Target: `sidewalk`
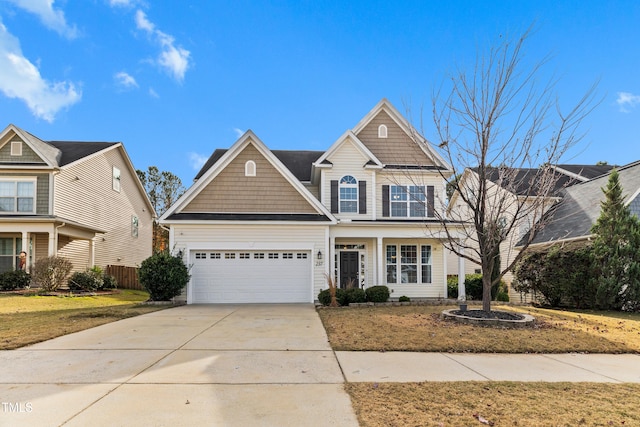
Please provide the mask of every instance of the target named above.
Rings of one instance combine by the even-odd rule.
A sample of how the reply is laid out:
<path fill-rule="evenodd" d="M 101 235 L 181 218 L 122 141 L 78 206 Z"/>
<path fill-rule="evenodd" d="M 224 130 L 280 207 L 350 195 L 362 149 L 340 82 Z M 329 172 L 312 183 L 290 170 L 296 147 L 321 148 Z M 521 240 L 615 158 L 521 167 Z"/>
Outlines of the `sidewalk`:
<path fill-rule="evenodd" d="M 414 382 L 437 381 L 482 381 L 583 382 L 640 383 L 640 355 L 630 354 L 613 355 L 609 354 L 491 354 L 445 353 L 379 352 L 349 352 L 337 351 L 336 356 L 344 374 L 347 382 Z"/>

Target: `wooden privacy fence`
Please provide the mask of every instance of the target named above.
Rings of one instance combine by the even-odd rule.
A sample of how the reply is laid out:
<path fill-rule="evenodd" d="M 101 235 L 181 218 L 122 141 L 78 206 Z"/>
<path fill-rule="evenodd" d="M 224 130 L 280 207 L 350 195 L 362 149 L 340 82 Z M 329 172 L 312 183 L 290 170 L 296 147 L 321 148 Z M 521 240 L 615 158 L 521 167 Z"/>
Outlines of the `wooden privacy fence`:
<path fill-rule="evenodd" d="M 143 286 L 139 283 L 137 273 L 137 268 L 133 267 L 124 266 L 116 265 L 108 265 L 105 273 L 112 276 L 116 278 L 118 284 L 118 288 L 130 289 L 139 290 L 144 290 Z"/>

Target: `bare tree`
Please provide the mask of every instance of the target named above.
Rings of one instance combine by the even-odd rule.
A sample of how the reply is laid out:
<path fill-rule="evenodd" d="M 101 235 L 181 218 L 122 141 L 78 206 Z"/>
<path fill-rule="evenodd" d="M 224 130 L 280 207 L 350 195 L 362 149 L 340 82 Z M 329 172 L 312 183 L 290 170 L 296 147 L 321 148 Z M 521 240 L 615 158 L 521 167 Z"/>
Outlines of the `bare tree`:
<path fill-rule="evenodd" d="M 525 64 L 523 46 L 531 34 L 531 28 L 512 41 L 502 37 L 499 45 L 478 56 L 471 70 L 458 69 L 433 97 L 433 117 L 442 155 L 452 166 L 451 175 L 457 178 L 448 182 L 454 195 L 451 201 L 442 200 L 442 210 L 438 209 L 440 224 L 446 235 L 445 247 L 481 267 L 483 276 L 483 311 L 491 311 L 491 290 L 521 257 L 544 224 L 543 215 L 555 202 L 560 178 L 567 178 L 553 168 L 583 136 L 578 132 L 579 125 L 598 103 L 594 101 L 595 85 L 575 105 L 564 112 L 555 96 L 556 80 L 540 83 L 543 66 L 549 61 L 547 57 L 533 65 Z M 521 238 L 520 251 L 510 258 L 503 255 L 499 273 L 491 277 L 494 266 L 500 257 L 500 244 L 510 239 L 511 247 Z M 523 224 L 531 228 L 527 234 L 520 232 Z"/>

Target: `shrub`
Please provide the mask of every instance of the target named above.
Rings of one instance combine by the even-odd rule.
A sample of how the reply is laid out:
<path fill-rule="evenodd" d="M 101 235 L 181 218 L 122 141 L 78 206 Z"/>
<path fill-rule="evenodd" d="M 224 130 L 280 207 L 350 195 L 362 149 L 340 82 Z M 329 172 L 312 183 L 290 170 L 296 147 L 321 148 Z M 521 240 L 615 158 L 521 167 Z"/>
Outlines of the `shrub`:
<path fill-rule="evenodd" d="M 402 295 L 404 296 L 399 297 L 399 302 L 409 302 L 411 301 L 409 297 Z"/>
<path fill-rule="evenodd" d="M 447 277 L 447 294 L 448 298 L 450 298 L 457 299 L 459 294 L 458 287 L 458 276 L 456 275 L 451 275 Z"/>
<path fill-rule="evenodd" d="M 482 300 L 483 287 L 482 278 L 482 274 L 470 274 L 465 276 L 465 287 L 466 299 L 471 300 Z"/>
<path fill-rule="evenodd" d="M 383 285 L 374 286 L 370 287 L 365 290 L 366 298 L 367 301 L 376 303 L 377 302 L 385 302 L 389 299 L 390 293 L 388 287 Z"/>
<path fill-rule="evenodd" d="M 505 302 L 509 302 L 509 296 L 508 291 L 504 290 L 499 290 L 497 293 L 496 297 L 496 301 Z"/>
<path fill-rule="evenodd" d="M 359 288 L 350 288 L 344 290 L 343 295 L 341 301 L 339 298 L 340 305 L 347 306 L 351 303 L 362 303 L 366 302 L 366 294 L 364 290 Z"/>
<path fill-rule="evenodd" d="M 93 270 L 87 270 L 84 272 L 74 272 L 69 279 L 68 282 L 69 289 L 73 291 L 94 291 L 102 286 L 102 278 Z"/>
<path fill-rule="evenodd" d="M 32 281 L 35 285 L 40 287 L 45 292 L 50 292 L 55 291 L 66 282 L 73 267 L 72 263 L 66 258 L 55 256 L 40 258 L 34 264 L 32 272 Z"/>
<path fill-rule="evenodd" d="M 179 295 L 188 282 L 190 277 L 188 268 L 183 261 L 181 251 L 174 255 L 166 251 L 154 253 L 152 256 L 144 260 L 138 270 L 139 281 L 150 294 L 150 299 L 154 301 L 167 301 Z"/>
<path fill-rule="evenodd" d="M 31 280 L 31 276 L 26 271 L 20 270 L 11 270 L 0 274 L 0 290 L 7 290 L 7 291 L 19 289 L 23 289 L 29 287 Z"/>
<path fill-rule="evenodd" d="M 329 306 L 331 303 L 331 298 L 330 289 L 323 289 L 318 295 L 318 301 L 324 306 Z M 336 298 L 339 305 L 343 305 L 341 303 L 344 299 L 344 294 L 345 290 L 337 287 L 336 292 Z"/>
<path fill-rule="evenodd" d="M 117 280 L 114 276 L 110 275 L 104 275 L 102 283 L 102 287 L 99 289 L 116 289 L 117 287 Z"/>

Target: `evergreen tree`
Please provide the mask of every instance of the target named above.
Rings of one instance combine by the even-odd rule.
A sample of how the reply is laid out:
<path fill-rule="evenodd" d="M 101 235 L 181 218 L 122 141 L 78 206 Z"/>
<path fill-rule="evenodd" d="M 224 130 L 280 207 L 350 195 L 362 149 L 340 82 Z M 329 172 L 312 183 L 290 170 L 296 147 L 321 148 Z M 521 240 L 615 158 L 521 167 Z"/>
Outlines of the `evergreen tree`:
<path fill-rule="evenodd" d="M 601 202 L 601 214 L 596 223 L 592 228 L 595 238 L 592 247 L 593 264 L 596 272 L 593 279 L 597 281 L 597 305 L 603 309 L 613 309 L 636 310 L 640 309 L 640 221 L 624 203 L 623 192 L 616 169 L 612 169 L 606 189 L 603 189 L 605 200 Z"/>

